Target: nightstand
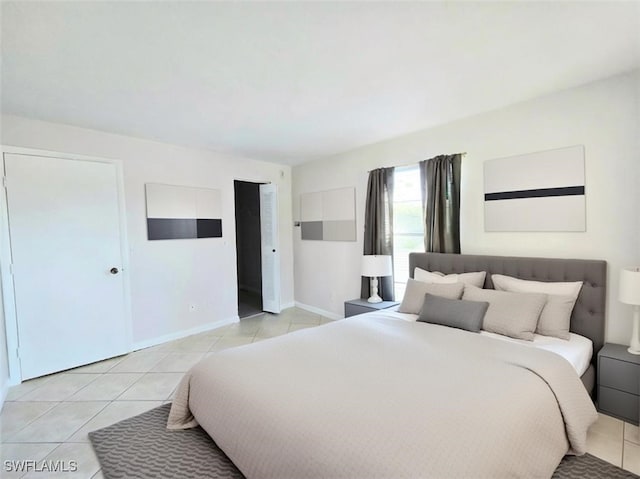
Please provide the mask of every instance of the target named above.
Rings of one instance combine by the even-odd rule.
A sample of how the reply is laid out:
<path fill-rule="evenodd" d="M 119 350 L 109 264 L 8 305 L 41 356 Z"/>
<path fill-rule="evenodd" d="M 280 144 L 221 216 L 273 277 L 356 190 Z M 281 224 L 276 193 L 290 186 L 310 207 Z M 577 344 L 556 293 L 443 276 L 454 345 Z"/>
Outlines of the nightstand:
<path fill-rule="evenodd" d="M 365 299 L 352 299 L 354 300 L 345 301 L 344 305 L 345 311 L 345 318 L 356 315 L 385 309 L 390 308 L 399 304 L 399 302 L 389 301 L 385 301 L 378 303 L 370 303 Z"/>
<path fill-rule="evenodd" d="M 598 407 L 600 411 L 632 423 L 638 425 L 639 421 L 640 401 L 640 355 L 629 354 L 626 346 L 608 343 L 598 352 Z"/>

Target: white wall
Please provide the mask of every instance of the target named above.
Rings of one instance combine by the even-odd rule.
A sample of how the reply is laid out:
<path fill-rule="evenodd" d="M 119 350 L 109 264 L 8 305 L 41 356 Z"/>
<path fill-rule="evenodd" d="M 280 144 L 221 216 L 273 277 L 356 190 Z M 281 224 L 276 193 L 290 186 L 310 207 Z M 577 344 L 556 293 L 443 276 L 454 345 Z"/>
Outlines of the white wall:
<path fill-rule="evenodd" d="M 4 310 L 2 306 L 2 291 L 0 287 L 0 410 L 1 410 L 8 391 L 9 383 L 9 378 L 8 355 L 5 327 L 4 314 Z"/>
<path fill-rule="evenodd" d="M 291 194 L 291 172 L 289 166 L 232 157 L 227 155 L 91 130 L 11 116 L 3 116 L 1 144 L 118 159 L 123 161 L 126 210 L 129 246 L 133 333 L 134 345 L 141 346 L 156 343 L 161 339 L 190 330 L 204 329 L 216 322 L 237 319 L 236 255 L 235 250 L 234 179 L 262 182 L 270 181 L 278 186 L 281 253 L 281 297 L 283 305 L 293 304 L 293 272 Z M 221 189 L 223 205 L 223 239 L 147 241 L 144 183 L 160 183 Z M 188 312 L 188 304 L 195 304 L 198 311 Z"/>
<path fill-rule="evenodd" d="M 358 229 L 357 243 L 300 241 L 300 228 L 294 229 L 294 255 L 296 286 L 296 301 L 338 314 L 343 314 L 343 300 L 359 297 L 364 207 L 368 170 L 380 167 L 409 164 L 441 154 L 467 151 L 462 170 L 461 243 L 462 253 L 483 254 L 605 259 L 609 266 L 608 318 L 606 333 L 608 341 L 628 344 L 631 330 L 631 309 L 617 301 L 618 274 L 621 267 L 640 263 L 640 230 L 639 211 L 640 158 L 639 91 L 640 73 L 636 71 L 577 88 L 561 92 L 355 150 L 332 158 L 301 165 L 293 168 L 293 203 L 294 219 L 299 219 L 299 198 L 301 193 L 350 186 L 356 186 Z M 587 230 L 583 233 L 485 233 L 483 221 L 483 161 L 496 158 L 569 146 L 585 145 Z"/>

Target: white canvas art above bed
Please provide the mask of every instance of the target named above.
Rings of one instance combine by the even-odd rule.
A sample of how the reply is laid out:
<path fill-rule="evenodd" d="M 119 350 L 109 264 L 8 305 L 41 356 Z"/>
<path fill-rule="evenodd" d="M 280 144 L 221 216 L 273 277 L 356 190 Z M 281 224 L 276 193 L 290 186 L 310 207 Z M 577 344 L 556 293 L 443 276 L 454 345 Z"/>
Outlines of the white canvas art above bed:
<path fill-rule="evenodd" d="M 484 163 L 484 185 L 485 231 L 489 232 L 510 231 L 556 231 L 577 232 L 586 231 L 584 146 L 580 145 L 570 147 L 486 161 Z"/>

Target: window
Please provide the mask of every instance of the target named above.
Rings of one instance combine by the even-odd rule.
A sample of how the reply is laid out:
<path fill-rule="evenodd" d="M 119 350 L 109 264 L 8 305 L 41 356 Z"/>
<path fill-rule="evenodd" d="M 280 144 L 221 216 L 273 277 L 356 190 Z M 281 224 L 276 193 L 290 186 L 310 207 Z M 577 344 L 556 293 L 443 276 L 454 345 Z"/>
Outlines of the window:
<path fill-rule="evenodd" d="M 409 266 L 408 257 L 410 252 L 424 252 L 424 230 L 419 167 L 417 165 L 406 167 L 396 167 L 394 171 L 393 214 L 393 247 L 394 289 L 396 300 L 400 300 L 403 296 L 409 274 Z"/>

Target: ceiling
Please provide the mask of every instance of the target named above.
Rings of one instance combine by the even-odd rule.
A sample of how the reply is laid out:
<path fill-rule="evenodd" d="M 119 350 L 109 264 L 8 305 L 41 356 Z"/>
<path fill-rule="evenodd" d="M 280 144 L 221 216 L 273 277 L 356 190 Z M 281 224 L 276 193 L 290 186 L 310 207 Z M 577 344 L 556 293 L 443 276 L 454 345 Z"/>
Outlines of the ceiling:
<path fill-rule="evenodd" d="M 6 113 L 223 152 L 280 163 L 298 164 L 638 68 L 640 64 L 640 2 L 327 2 L 2 2 L 2 111 Z"/>

